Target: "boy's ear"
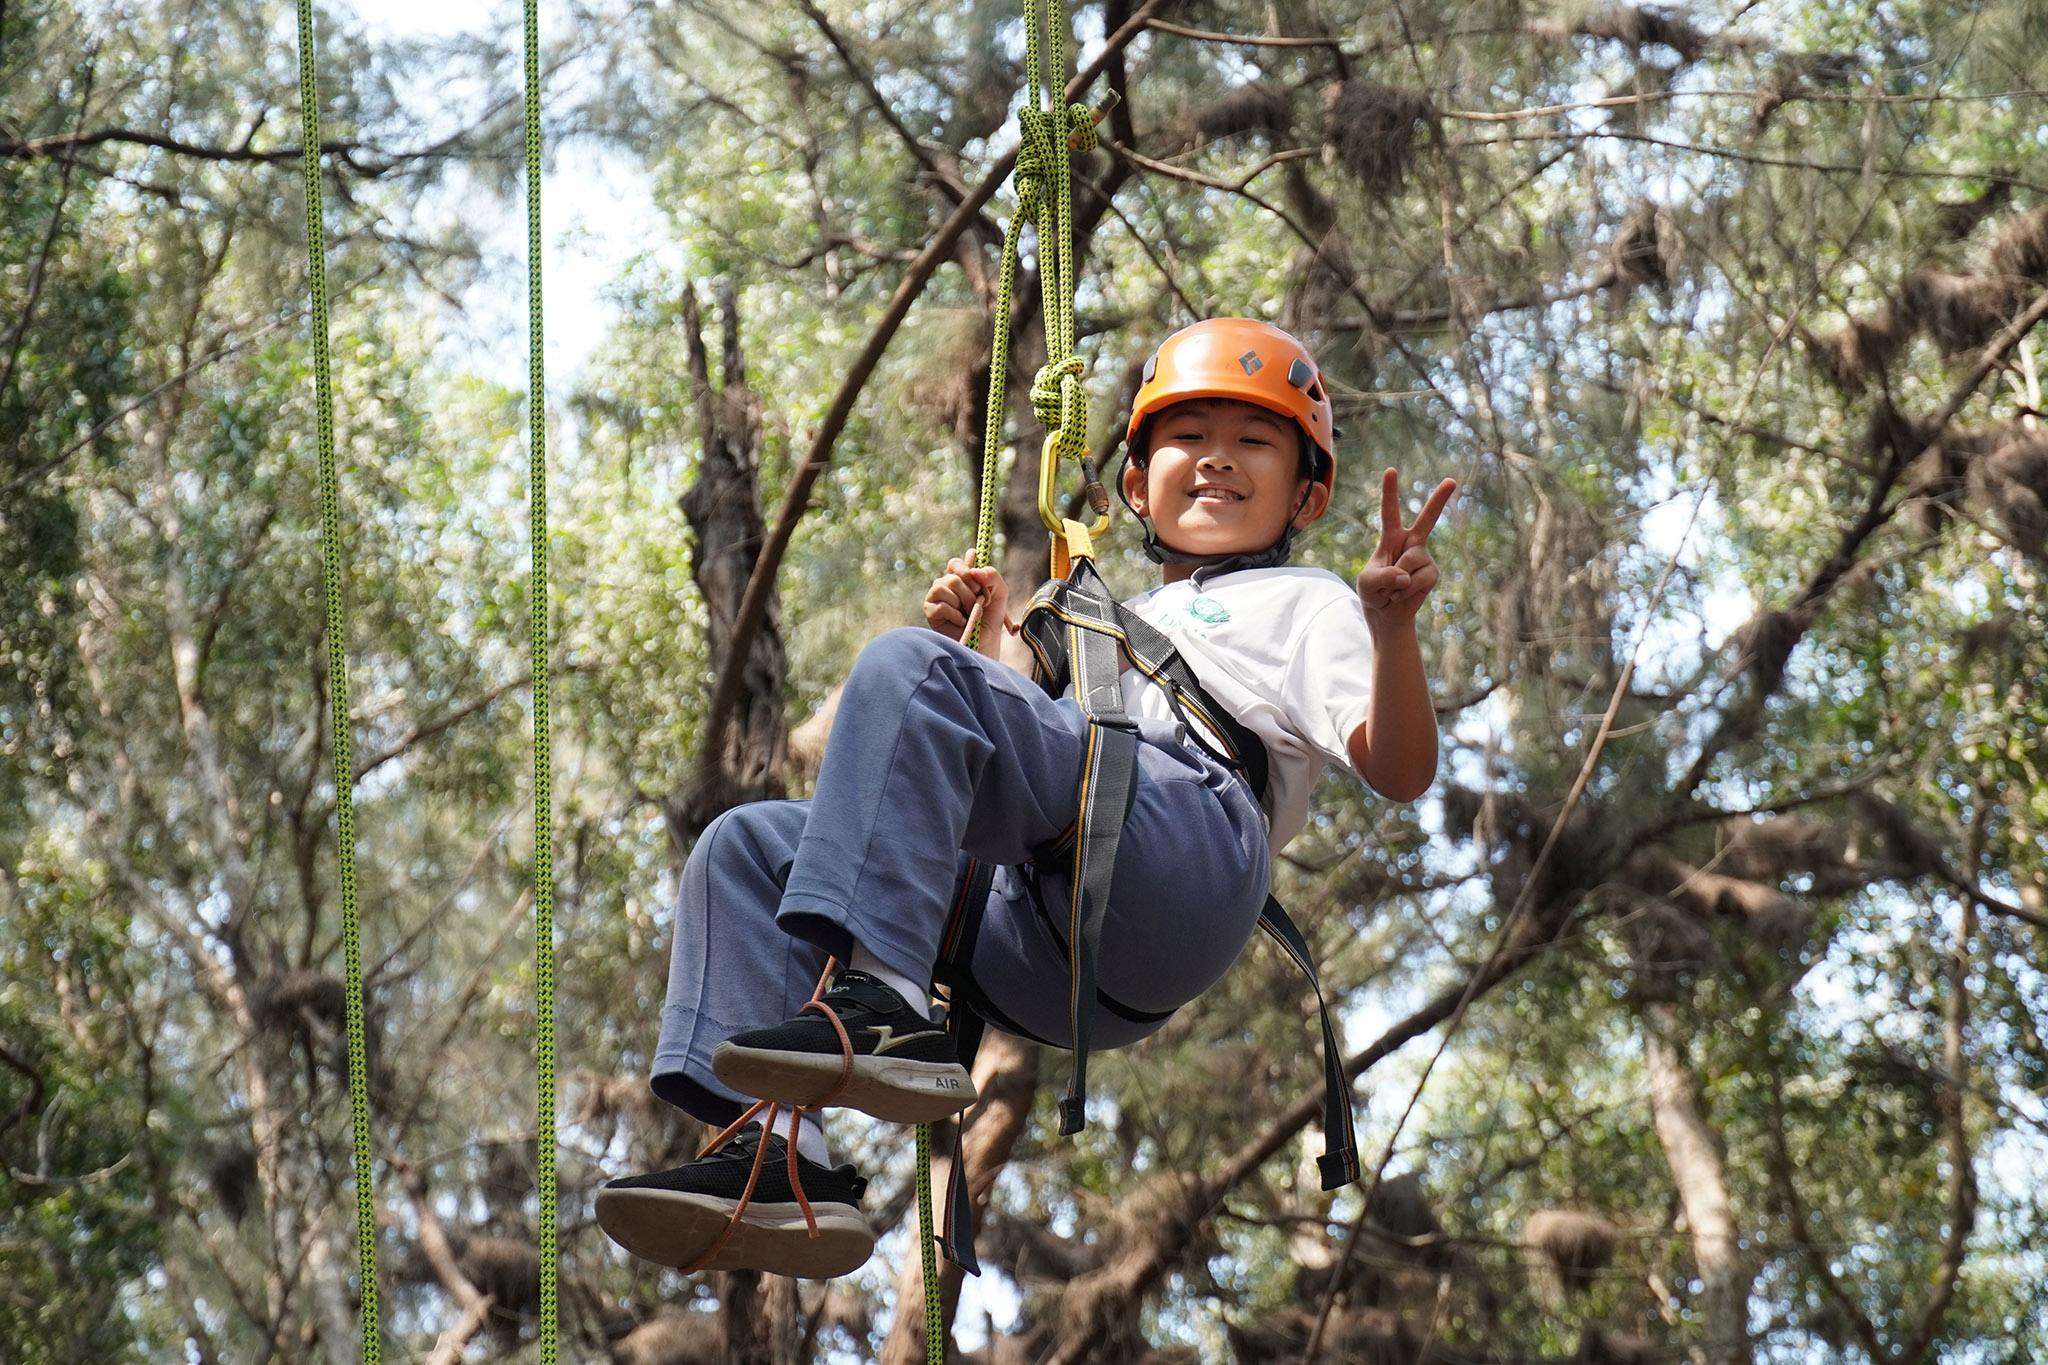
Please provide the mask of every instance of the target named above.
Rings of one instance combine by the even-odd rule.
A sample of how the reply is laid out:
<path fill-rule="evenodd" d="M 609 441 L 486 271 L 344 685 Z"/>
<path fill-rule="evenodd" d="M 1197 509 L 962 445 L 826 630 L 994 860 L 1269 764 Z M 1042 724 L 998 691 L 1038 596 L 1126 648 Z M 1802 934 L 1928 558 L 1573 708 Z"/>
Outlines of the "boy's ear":
<path fill-rule="evenodd" d="M 1329 483 L 1319 480 L 1311 480 L 1306 499 L 1299 513 L 1294 517 L 1292 524 L 1296 529 L 1303 529 L 1323 515 L 1327 509 L 1331 498 L 1331 489 Z"/>
<path fill-rule="evenodd" d="M 1148 516 L 1147 495 L 1147 478 L 1145 470 L 1135 461 L 1127 461 L 1122 472 L 1124 498 L 1138 516 Z"/>

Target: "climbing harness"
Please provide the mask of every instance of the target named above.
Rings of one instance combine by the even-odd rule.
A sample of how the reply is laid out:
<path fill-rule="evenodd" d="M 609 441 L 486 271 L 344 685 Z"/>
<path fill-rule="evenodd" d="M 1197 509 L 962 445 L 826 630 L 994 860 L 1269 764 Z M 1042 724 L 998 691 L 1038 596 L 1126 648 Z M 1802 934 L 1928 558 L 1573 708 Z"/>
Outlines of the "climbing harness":
<path fill-rule="evenodd" d="M 1063 524 L 1054 505 L 1058 462 L 1065 457 L 1086 465 L 1088 422 L 1086 394 L 1079 380 L 1086 366 L 1075 350 L 1071 154 L 1097 146 L 1096 125 L 1106 111 L 1061 102 L 1067 15 L 1065 0 L 1026 0 L 1026 106 L 1019 111 L 1020 145 L 1013 173 L 1018 201 L 1002 243 L 992 338 L 974 561 L 983 566 L 993 563 L 999 463 L 1007 396 L 1012 304 L 1024 224 L 1035 226 L 1048 362 L 1035 377 L 1030 391 L 1034 414 L 1047 433 L 1041 454 L 1038 503 L 1041 517 L 1051 529 Z M 945 1335 L 936 1253 L 940 1250 L 965 1269 L 976 1271 L 970 1246 L 961 1259 L 958 1234 L 942 1235 L 935 1225 L 931 1176 L 932 1126 L 922 1123 L 916 1130 L 916 1168 L 927 1360 L 932 1365 L 944 1365 Z M 949 1170 L 949 1205 L 964 1197 L 963 1120 L 956 1122 L 953 1158 Z M 1108 497 L 1091 471 L 1087 476 L 1096 534 L 1108 525 Z M 983 624 L 978 617 L 965 634 L 964 644 L 975 649 Z M 1091 529 L 1074 523 L 1074 530 L 1084 543 Z M 972 1049 L 962 1054 L 962 1063 L 972 1069 Z M 1050 45 L 1049 62 L 1041 59 L 1045 43 Z M 957 1011 L 949 1027 L 963 1027 Z"/>
<path fill-rule="evenodd" d="M 346 650 L 346 613 L 342 592 L 341 555 L 320 164 L 320 140 L 312 0 L 297 0 L 297 24 L 301 117 L 301 164 L 305 193 L 311 304 L 319 490 L 330 704 L 330 749 L 336 808 L 336 843 L 345 961 L 345 1022 L 347 1042 L 353 1173 L 356 1194 L 361 1356 L 366 1365 L 377 1365 L 381 1358 L 381 1329 L 376 1262 L 376 1232 L 366 1051 L 353 803 L 353 753 L 350 730 Z"/>
<path fill-rule="evenodd" d="M 1270 761 L 1261 741 L 1211 698 L 1168 638 L 1112 598 L 1094 565 L 1093 538 L 1108 526 L 1109 497 L 1087 460 L 1088 412 L 1075 345 L 1071 153 L 1096 146 L 1095 126 L 1104 111 L 1050 101 L 1041 69 L 1041 29 L 1048 31 L 1054 80 L 1063 68 L 1065 0 L 1027 0 L 1026 80 L 1031 102 L 1020 112 L 1021 144 L 1016 166 L 1017 208 L 1004 233 L 995 311 L 975 548 L 977 565 L 993 563 L 999 455 L 1003 442 L 1012 303 L 1023 226 L 1035 226 L 1048 358 L 1031 385 L 1032 412 L 1045 430 L 1037 503 L 1052 544 L 1052 578 L 1032 599 L 1020 629 L 1035 658 L 1034 678 L 1055 698 L 1071 687 L 1088 722 L 1076 825 L 1022 869 L 1035 904 L 1067 946 L 1072 963 L 1069 1014 L 1074 1065 L 1070 1089 L 1059 1105 L 1062 1134 L 1084 1128 L 1086 1069 L 1094 1008 L 1147 1024 L 1168 1018 L 1117 1002 L 1096 985 L 1096 963 L 1118 845 L 1136 788 L 1138 729 L 1123 707 L 1121 682 L 1124 660 L 1164 688 L 1193 740 L 1264 795 Z M 948 1002 L 947 1023 L 959 1061 L 971 1069 L 987 1025 L 1048 1044 L 1010 1018 L 972 981 L 971 964 L 995 868 L 973 859 L 949 911 L 934 975 Z M 931 1124 L 917 1125 L 916 1167 L 927 1362 L 944 1365 L 945 1335 L 936 1252 L 969 1273 L 978 1275 L 962 1141 L 971 1110 L 956 1123 L 943 1230 L 935 1227 L 931 1181 Z M 1326 1191 L 1358 1180 L 1360 1167 L 1342 1055 L 1309 946 L 1283 907 L 1269 895 L 1258 922 L 1306 976 L 1317 998 L 1322 1036 L 1326 1149 L 1318 1164 Z M 706 1157 L 765 1110 L 764 1131 L 745 1190 L 726 1230 L 685 1272 L 708 1267 L 734 1234 L 766 1160 L 767 1142 L 783 1106 L 763 1100 L 705 1146 Z M 852 1075 L 854 1052 L 842 1024 L 820 998 L 837 964 L 829 962 L 811 1001 L 840 1033 L 845 1068 L 831 1092 L 790 1113 L 788 1140 L 791 1181 L 813 1238 L 819 1231 L 795 1177 L 799 1113 L 820 1110 L 837 1098 Z M 1060 459 L 1080 463 L 1093 522 L 1062 516 L 1055 497 Z M 1291 366 L 1284 377 L 1302 403 L 1320 404 L 1320 429 L 1301 419 L 1328 457 L 1328 403 L 1318 380 L 1303 382 Z M 1063 928 L 1039 891 L 1046 872 L 1067 871 L 1072 884 Z M 985 623 L 977 614 L 962 642 L 975 649 Z"/>
<path fill-rule="evenodd" d="M 1026 882 L 1035 904 L 1067 946 L 1072 964 L 1069 1015 L 1075 1061 L 1069 1092 L 1060 1102 L 1061 1132 L 1072 1135 L 1085 1124 L 1085 1082 L 1090 1016 L 1096 1006 L 1135 1023 L 1156 1023 L 1172 1014 L 1140 1011 L 1114 999 L 1096 985 L 1096 956 L 1121 827 L 1136 781 L 1136 727 L 1124 711 L 1120 679 L 1124 660 L 1166 690 L 1183 725 L 1198 744 L 1263 794 L 1270 762 L 1263 743 L 1210 697 L 1169 639 L 1110 596 L 1089 555 L 1073 558 L 1067 578 L 1050 580 L 1030 601 L 1021 631 L 1034 656 L 1036 680 L 1054 697 L 1071 688 L 1088 721 L 1089 739 L 1076 826 L 1027 865 Z M 948 993 L 949 1023 L 962 1064 L 970 1066 L 986 1024 L 1050 1045 L 1006 1015 L 972 979 L 971 966 L 994 868 L 972 863 L 951 908 L 935 974 Z M 1325 1153 L 1317 1160 L 1323 1188 L 1331 1191 L 1357 1180 L 1361 1171 L 1342 1055 L 1311 952 L 1303 935 L 1277 899 L 1268 896 L 1258 923 L 1307 977 L 1317 999 L 1322 1037 Z M 949 1260 L 977 1274 L 961 1152 L 956 1144 L 942 1246 Z M 1072 888 L 1064 927 L 1050 912 L 1040 889 L 1046 871 L 1070 871 Z"/>

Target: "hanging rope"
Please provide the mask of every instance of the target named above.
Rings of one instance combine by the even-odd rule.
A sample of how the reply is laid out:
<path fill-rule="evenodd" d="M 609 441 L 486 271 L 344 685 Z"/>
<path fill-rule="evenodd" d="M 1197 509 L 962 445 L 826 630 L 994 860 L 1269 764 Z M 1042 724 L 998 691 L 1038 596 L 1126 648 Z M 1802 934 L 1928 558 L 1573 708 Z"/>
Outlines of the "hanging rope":
<path fill-rule="evenodd" d="M 316 408 L 316 426 L 331 733 L 330 751 L 336 806 L 338 867 L 345 962 L 345 1009 L 354 1183 L 356 1192 L 361 1354 L 364 1365 L 379 1365 L 381 1350 L 372 1165 L 352 788 L 354 779 L 346 663 L 346 615 L 342 592 L 341 558 L 320 163 L 319 107 L 311 0 L 297 0 L 297 30 L 301 115 L 301 164 L 305 190 Z"/>
<path fill-rule="evenodd" d="M 1060 104 L 1067 18 L 1065 0 L 1039 0 L 1027 0 L 1026 77 L 1029 102 L 1020 112 L 1020 146 L 1014 173 L 1019 205 L 1006 230 L 1000 265 L 984 435 L 983 502 L 977 537 L 977 562 L 987 564 L 992 550 L 994 508 L 990 496 L 1003 437 L 1012 303 L 1023 227 L 1028 221 L 1035 229 L 1048 360 L 1030 387 L 1033 413 L 1047 434 L 1040 460 L 1039 508 L 1042 521 L 1054 536 L 1053 573 L 1064 575 L 1069 545 L 1086 545 L 1085 533 L 1077 543 L 1053 497 L 1062 458 L 1082 464 L 1096 521 L 1086 529 L 1072 523 L 1075 531 L 1098 533 L 1107 526 L 1108 496 L 1085 463 L 1088 447 L 1087 397 L 1080 381 L 1086 364 L 1076 353 L 1074 305 L 1077 271 L 1073 256 L 1071 156 L 1097 146 L 1096 125 L 1102 115 L 1079 104 Z"/>
<path fill-rule="evenodd" d="M 976 565 L 993 564 L 999 459 L 1004 437 L 1013 300 L 1023 226 L 1029 221 L 1036 231 L 1048 361 L 1033 380 L 1031 399 L 1035 416 L 1048 433 L 1041 456 L 1040 512 L 1049 530 L 1086 529 L 1059 519 L 1049 496 L 1062 457 L 1086 463 L 1088 427 L 1086 395 L 1080 381 L 1086 365 L 1075 352 L 1071 153 L 1095 148 L 1097 115 L 1082 105 L 1059 106 L 1067 17 L 1065 0 L 1027 0 L 1026 80 L 1030 103 L 1020 111 L 1020 148 L 1014 171 L 1018 205 L 1005 231 L 995 307 L 974 555 Z M 920 1124 L 916 1131 L 916 1174 L 922 1267 L 927 1365 L 943 1365 L 947 1341 L 939 1279 L 931 1174 L 932 1125 Z M 1097 532 L 1106 524 L 1107 498 L 1091 472 L 1088 492 L 1098 514 Z M 977 616 L 963 642 L 976 649 L 985 621 Z M 1062 552 L 1068 542 L 1054 538 L 1054 572 L 1063 573 Z M 1041 51 L 1049 43 L 1050 62 L 1041 65 Z"/>
<path fill-rule="evenodd" d="M 549 653 L 547 633 L 549 577 L 542 302 L 541 153 L 538 0 L 524 0 L 524 130 L 528 241 L 530 520 L 529 606 L 533 688 L 533 805 L 537 1047 L 539 1063 L 537 1117 L 538 1246 L 541 1266 L 539 1335 L 542 1365 L 556 1365 L 559 1263 L 556 1173 L 555 958 L 553 911 Z"/>

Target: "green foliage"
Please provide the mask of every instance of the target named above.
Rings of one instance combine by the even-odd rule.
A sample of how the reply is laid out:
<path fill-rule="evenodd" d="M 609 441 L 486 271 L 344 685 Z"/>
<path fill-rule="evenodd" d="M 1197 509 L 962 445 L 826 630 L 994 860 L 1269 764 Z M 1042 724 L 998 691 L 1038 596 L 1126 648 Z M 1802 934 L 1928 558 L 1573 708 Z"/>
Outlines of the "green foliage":
<path fill-rule="evenodd" d="M 1678 1354 L 1704 1340 L 1711 1256 L 1672 1121 L 1695 1120 L 1716 1152 L 1755 1359 L 1853 1358 L 1912 1339 L 1950 1264 L 1958 1136 L 1980 1203 L 1924 1358 L 2029 1360 L 2048 1348 L 2037 1168 L 2047 1067 L 2039 920 L 2048 841 L 2041 552 L 1980 463 L 2039 422 L 2031 339 L 1961 402 L 1948 457 L 1884 443 L 1943 408 L 1981 348 L 1921 325 L 1854 383 L 1841 348 L 1928 268 L 1985 279 L 1995 243 L 2041 205 L 2039 16 L 2027 5 L 1765 6 L 1668 14 L 1565 8 L 1206 3 L 1175 7 L 1177 25 L 1341 42 L 1265 48 L 1150 32 L 1128 51 L 1112 133 L 1154 168 L 1099 152 L 1082 169 L 1113 201 L 1090 239 L 1080 298 L 1098 447 L 1109 451 L 1132 361 L 1197 312 L 1273 317 L 1324 356 L 1346 429 L 1337 501 L 1301 557 L 1350 575 L 1377 541 L 1376 469 L 1461 480 L 1424 645 L 1447 736 L 1440 796 L 1400 810 L 1333 776 L 1275 878 L 1315 945 L 1354 1050 L 1461 986 L 1513 934 L 1541 949 L 1363 1078 L 1365 1156 L 1427 1198 L 1441 1231 L 1416 1244 L 1369 1233 L 1332 1314 L 1358 1354 L 1425 1331 L 1468 1359 L 1567 1359 L 1596 1328 Z M 44 0 L 1 7 L 0 386 L 0 1048 L 0 1337 L 34 1360 L 352 1359 L 347 1107 L 330 992 L 339 972 L 303 250 L 288 13 L 272 3 L 86 9 Z M 658 1028 L 682 840 L 667 818 L 694 762 L 714 666 L 680 510 L 701 446 L 680 323 L 685 290 L 730 281 L 764 435 L 760 484 L 769 514 L 914 254 L 1007 141 L 1023 46 L 1016 4 L 721 6 L 693 1 L 576 15 L 549 117 L 563 154 L 598 144 L 646 173 L 667 228 L 611 287 L 619 319 L 552 424 L 552 599 L 565 1242 L 576 1349 L 595 1359 L 665 1301 L 708 1307 L 709 1290 L 621 1262 L 576 1210 L 606 1175 L 684 1155 L 690 1132 L 639 1085 Z M 376 1144 L 428 1182 L 427 1203 L 379 1169 L 391 1335 L 422 1352 L 458 1312 L 417 1249 L 423 1207 L 465 1236 L 531 1241 L 532 1019 L 524 400 L 446 341 L 458 329 L 517 157 L 496 36 L 379 48 L 338 15 L 322 27 L 331 261 Z M 778 576 L 790 719 L 800 721 L 969 537 L 987 359 L 989 228 L 1011 212 L 1007 191 L 928 287 L 857 401 Z M 1318 1081 L 1304 990 L 1278 954 L 1259 949 L 1148 1042 L 1097 1061 L 1097 1125 L 1066 1142 L 1049 1119 L 1066 1063 L 1050 1055 L 992 1217 L 1062 1238 L 1077 1271 L 998 1267 L 1035 1352 L 1129 1230 L 1131 1192 L 1174 1173 L 1215 1172 Z M 1086 1359 L 1139 1358 L 1140 1339 L 1222 1361 L 1300 1349 L 1362 1199 L 1318 1189 L 1309 1131 L 1228 1191 Z M 1605 1218 L 1617 1248 L 1581 1294 L 1539 1291 L 1521 1241 L 1533 1214 L 1562 1208 Z M 1376 167 L 1342 134 L 1344 81 L 1429 100 Z M 851 1358 L 879 1353 L 888 1284 L 877 1264 L 820 1337 Z M 891 1132 L 843 1126 L 883 1208 L 902 1209 L 908 1159 Z M 531 1309 L 510 1293 L 492 1358 L 535 1359 Z M 1650 1039 L 1668 1040 L 1691 1099 L 1651 1091 Z M 1797 615 L 1779 677 L 1743 652 Z M 1133 590 L 1152 570 L 1114 537 L 1105 570 Z M 1580 773 L 1586 785 L 1534 888 L 1523 890 Z M 1005 534 L 1034 560 L 1032 516 L 1012 492 Z M 1076 30 L 1093 42 L 1129 5 L 1082 6 Z M 47 142 L 85 128 L 132 133 L 68 153 Z"/>
<path fill-rule="evenodd" d="M 129 942 L 130 925 L 103 892 L 63 869 L 65 850 L 45 836 L 28 850 L 0 926 L 0 1211 L 0 1332 L 26 1365 L 49 1365 L 85 1359 L 138 1362 L 154 1358 L 148 1333 L 134 1317 L 134 1289 L 154 1263 L 158 1219 L 145 1173 L 168 1156 L 170 1136 L 147 1122 L 159 1078 L 139 1068 L 126 1029 L 126 1010 L 141 1004 Z M 40 1006 L 53 998 L 61 1008 L 53 1015 Z"/>

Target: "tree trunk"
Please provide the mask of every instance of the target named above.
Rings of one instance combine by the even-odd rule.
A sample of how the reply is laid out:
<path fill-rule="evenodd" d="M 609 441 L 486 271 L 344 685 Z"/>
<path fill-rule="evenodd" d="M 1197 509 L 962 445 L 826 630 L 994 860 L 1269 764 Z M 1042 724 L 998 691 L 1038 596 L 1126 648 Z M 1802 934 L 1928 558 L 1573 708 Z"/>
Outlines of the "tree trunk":
<path fill-rule="evenodd" d="M 731 649 L 734 623 L 767 532 L 760 502 L 761 417 L 759 400 L 748 387 L 740 341 L 736 294 L 729 281 L 719 285 L 723 348 L 723 387 L 713 389 L 694 285 L 684 295 L 684 314 L 692 394 L 699 421 L 703 448 L 695 480 L 679 501 L 693 532 L 692 575 L 705 601 L 714 677 Z M 696 783 L 667 802 L 674 838 L 692 837 L 731 805 L 783 797 L 787 739 L 784 699 L 786 660 L 779 627 L 779 605 L 771 596 L 765 620 L 749 645 L 740 694 L 712 782 Z"/>
<path fill-rule="evenodd" d="M 1693 1354 L 1707 1365 L 1743 1365 L 1751 1359 L 1746 1331 L 1748 1292 L 1740 1264 L 1736 1231 L 1720 1144 L 1703 1111 L 1699 1089 L 1680 1046 L 1681 1027 L 1676 1004 L 1655 1001 L 1643 1009 L 1645 1057 L 1650 1077 L 1654 1126 L 1669 1165 L 1693 1236 L 1695 1261 L 1704 1290 L 1700 1301 L 1707 1331 L 1704 1349 Z"/>
<path fill-rule="evenodd" d="M 980 1099 L 962 1141 L 972 1213 L 971 1235 L 979 1235 L 992 1189 L 1025 1127 L 1039 1083 L 1039 1046 L 992 1029 L 986 1036 L 973 1071 Z M 921 1249 L 915 1247 L 897 1276 L 895 1295 L 896 1312 L 892 1329 L 880 1356 L 881 1365 L 917 1365 L 926 1359 Z M 950 1336 L 964 1276 L 958 1267 L 941 1260 L 940 1273 L 943 1318 Z M 948 1174 L 945 1161 L 935 1159 L 932 1174 L 935 1200 L 943 1200 Z M 935 1134 L 935 1152 L 941 1145 Z"/>

